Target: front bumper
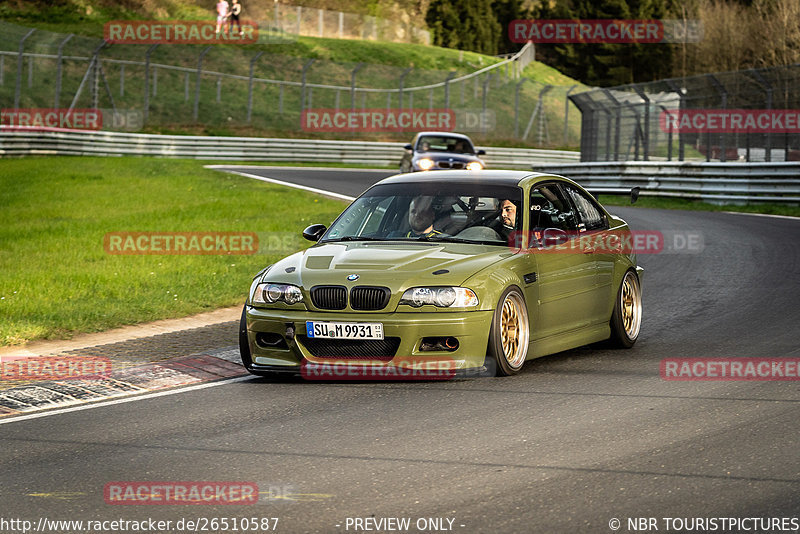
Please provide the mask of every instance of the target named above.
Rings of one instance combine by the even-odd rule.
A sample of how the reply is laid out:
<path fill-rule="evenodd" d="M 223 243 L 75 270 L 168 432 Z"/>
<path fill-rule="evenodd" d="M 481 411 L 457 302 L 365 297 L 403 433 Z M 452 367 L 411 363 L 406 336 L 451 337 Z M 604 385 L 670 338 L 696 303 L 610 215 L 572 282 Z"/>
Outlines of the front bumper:
<path fill-rule="evenodd" d="M 384 313 L 323 312 L 265 309 L 247 306 L 246 313 L 248 340 L 253 364 L 252 371 L 283 372 L 300 373 L 302 363 L 346 365 L 363 365 L 395 366 L 405 369 L 416 369 L 427 368 L 433 362 L 446 362 L 450 369 L 457 371 L 471 370 L 477 372 L 484 364 L 493 311 L 425 312 L 420 311 Z M 383 324 L 385 338 L 399 338 L 399 344 L 392 358 L 373 362 L 368 358 L 328 357 L 317 357 L 303 344 L 306 334 L 306 321 L 367 322 L 379 322 Z M 458 349 L 451 351 L 420 351 L 422 340 L 427 337 L 455 337 L 458 341 Z M 268 334 L 273 342 L 280 335 L 283 340 L 274 346 L 267 346 L 257 341 L 258 334 Z"/>

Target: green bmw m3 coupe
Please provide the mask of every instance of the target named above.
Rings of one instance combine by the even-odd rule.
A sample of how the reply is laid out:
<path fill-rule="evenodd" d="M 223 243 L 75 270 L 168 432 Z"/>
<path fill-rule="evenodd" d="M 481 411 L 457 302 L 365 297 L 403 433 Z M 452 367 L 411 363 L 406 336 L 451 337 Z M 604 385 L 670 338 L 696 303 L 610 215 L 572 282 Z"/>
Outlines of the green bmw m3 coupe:
<path fill-rule="evenodd" d="M 431 369 L 447 371 L 447 376 L 510 375 L 519 372 L 526 360 L 605 340 L 618 347 L 631 348 L 639 336 L 642 314 L 640 276 L 634 249 L 626 245 L 627 223 L 604 209 L 593 196 L 573 181 L 559 176 L 518 171 L 443 171 L 392 176 L 377 183 L 350 204 L 329 228 L 317 223 L 305 229 L 302 236 L 317 243 L 260 271 L 253 280 L 240 322 L 240 350 L 244 366 L 255 375 L 300 374 L 308 378 L 321 368 L 358 369 L 361 373 L 330 375 L 364 378 L 363 369 L 383 372 L 371 376 L 424 378 Z"/>

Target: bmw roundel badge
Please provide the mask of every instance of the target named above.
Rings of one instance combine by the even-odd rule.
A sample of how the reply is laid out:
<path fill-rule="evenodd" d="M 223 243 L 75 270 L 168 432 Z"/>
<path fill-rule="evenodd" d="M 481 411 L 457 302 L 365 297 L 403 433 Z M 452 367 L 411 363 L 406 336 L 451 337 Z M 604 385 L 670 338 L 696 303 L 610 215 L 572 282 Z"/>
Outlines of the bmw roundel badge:
<path fill-rule="evenodd" d="M 346 279 L 349 281 L 355 281 L 359 279 L 359 275 L 357 274 L 349 274 Z"/>

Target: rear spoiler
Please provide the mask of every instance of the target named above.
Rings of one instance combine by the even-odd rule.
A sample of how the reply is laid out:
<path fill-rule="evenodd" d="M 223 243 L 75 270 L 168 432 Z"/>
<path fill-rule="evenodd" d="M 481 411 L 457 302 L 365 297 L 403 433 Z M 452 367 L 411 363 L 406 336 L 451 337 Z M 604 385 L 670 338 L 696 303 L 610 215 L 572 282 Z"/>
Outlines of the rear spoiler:
<path fill-rule="evenodd" d="M 626 188 L 609 188 L 598 187 L 594 188 L 586 188 L 596 199 L 600 195 L 617 195 L 630 196 L 631 204 L 634 204 L 638 199 L 640 191 L 640 187 Z"/>

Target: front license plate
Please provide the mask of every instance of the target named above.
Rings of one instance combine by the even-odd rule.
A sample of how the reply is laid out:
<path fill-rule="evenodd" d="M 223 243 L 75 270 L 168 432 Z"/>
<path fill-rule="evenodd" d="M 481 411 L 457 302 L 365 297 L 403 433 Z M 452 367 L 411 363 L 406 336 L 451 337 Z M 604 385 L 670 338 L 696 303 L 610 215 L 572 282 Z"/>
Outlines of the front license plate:
<path fill-rule="evenodd" d="M 384 338 L 382 323 L 360 323 L 359 323 L 306 321 L 307 337 L 312 338 L 345 339 L 378 340 L 383 340 Z"/>

